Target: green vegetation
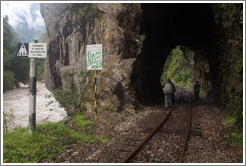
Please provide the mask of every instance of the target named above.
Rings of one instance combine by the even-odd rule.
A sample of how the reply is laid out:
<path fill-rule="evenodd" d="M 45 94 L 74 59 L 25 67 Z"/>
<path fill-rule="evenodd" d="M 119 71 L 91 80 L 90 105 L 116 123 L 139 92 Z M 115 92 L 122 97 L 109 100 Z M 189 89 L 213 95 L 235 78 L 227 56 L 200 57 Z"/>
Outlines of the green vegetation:
<path fill-rule="evenodd" d="M 176 48 L 172 50 L 171 54 L 167 57 L 166 62 L 164 66 L 163 71 L 161 78 L 163 80 L 164 78 L 165 82 L 167 79 L 170 79 L 175 82 L 175 84 L 181 85 L 187 87 L 192 87 L 190 72 L 190 70 L 187 61 L 184 57 L 183 53 L 180 48 L 180 46 L 177 46 Z"/>
<path fill-rule="evenodd" d="M 18 85 L 19 82 L 27 83 L 29 80 L 29 58 L 25 57 L 17 57 L 16 55 L 18 50 L 17 49 L 17 43 L 21 43 L 18 37 L 13 28 L 9 25 L 7 16 L 5 16 L 3 20 L 3 89 L 4 91 L 12 89 L 19 86 Z M 43 60 L 38 60 L 37 65 L 37 76 L 38 80 L 42 80 L 43 78 Z"/>
<path fill-rule="evenodd" d="M 214 12 L 216 24 L 217 28 L 221 34 L 225 34 L 219 40 L 218 45 L 221 50 L 218 59 L 220 64 L 224 64 L 217 69 L 220 71 L 221 75 L 219 79 L 221 80 L 222 84 L 219 84 L 218 91 L 221 91 L 220 101 L 222 104 L 222 106 L 226 108 L 226 112 L 228 117 L 235 119 L 235 122 L 232 124 L 234 128 L 235 133 L 243 133 L 243 97 L 243 23 L 243 5 L 239 3 L 225 3 L 220 3 L 215 5 L 214 6 Z M 226 67 L 223 65 L 226 64 Z"/>
<path fill-rule="evenodd" d="M 12 89 L 17 86 L 18 86 L 18 82 L 21 82 L 26 83 L 29 79 L 28 75 L 29 73 L 27 66 L 29 65 L 28 62 L 28 58 L 18 57 L 16 57 L 17 49 L 17 45 L 15 42 L 13 45 L 13 39 L 16 35 L 14 32 L 13 28 L 9 25 L 7 16 L 5 16 L 3 20 L 3 90 L 5 91 L 11 89 Z"/>
<path fill-rule="evenodd" d="M 77 124 L 77 126 L 81 128 L 85 128 L 87 125 L 87 128 L 91 128 L 94 124 L 94 122 L 84 119 L 86 118 L 82 115 L 76 115 L 75 120 L 76 118 Z"/>
<path fill-rule="evenodd" d="M 79 79 L 80 90 L 76 90 L 73 78 L 73 73 L 69 70 L 64 70 L 61 74 L 62 79 L 64 79 L 66 80 L 66 84 L 63 85 L 63 88 L 57 89 L 52 92 L 52 94 L 56 99 L 59 103 L 60 107 L 64 107 L 67 112 L 68 116 L 71 116 L 76 115 L 83 112 L 81 111 L 84 110 L 85 110 L 84 103 L 83 101 L 88 100 L 89 100 L 90 96 L 89 97 L 88 90 L 90 85 L 88 84 L 86 85 L 85 83 L 87 79 L 90 75 L 90 72 L 86 72 L 80 71 L 79 75 L 81 79 L 80 81 Z M 46 99 L 47 98 L 51 97 L 51 95 L 46 95 Z M 53 101 L 51 101 L 47 104 L 49 104 L 53 103 Z"/>
<path fill-rule="evenodd" d="M 233 133 L 226 135 L 226 138 L 229 143 L 232 143 L 236 145 L 237 146 L 242 148 L 243 146 L 243 136 L 244 135 L 240 134 L 233 132 Z"/>
<path fill-rule="evenodd" d="M 3 73 L 3 87 L 4 91 L 11 89 L 14 89 L 15 85 L 15 80 L 14 76 L 15 76 L 13 72 L 8 70 L 5 70 L 4 68 Z"/>
<path fill-rule="evenodd" d="M 106 138 L 104 138 L 100 141 L 104 144 L 105 144 L 109 142 L 110 140 Z"/>
<path fill-rule="evenodd" d="M 71 71 L 67 69 L 65 70 L 61 73 L 61 77 L 64 78 L 70 77 L 74 75 L 72 74 L 74 73 L 70 72 Z"/>
<path fill-rule="evenodd" d="M 55 161 L 62 152 L 62 147 L 74 144 L 81 145 L 85 143 L 91 142 L 102 141 L 100 142 L 105 143 L 109 140 L 104 138 L 103 139 L 99 139 L 92 136 L 84 132 L 83 128 L 93 126 L 94 123 L 85 119 L 85 117 L 81 115 L 74 116 L 75 123 L 70 123 L 67 121 L 56 123 L 52 123 L 50 122 L 43 125 L 37 125 L 36 130 L 33 134 L 29 134 L 28 128 L 20 128 L 16 129 L 12 132 L 3 135 L 3 158 L 5 163 L 24 163 L 51 162 Z"/>
<path fill-rule="evenodd" d="M 227 118 L 226 122 L 225 122 L 227 126 L 233 127 L 235 130 L 235 131 L 227 135 L 226 136 L 227 141 L 230 143 L 232 143 L 238 146 L 239 147 L 243 147 L 243 134 L 240 129 L 235 128 L 235 124 L 236 125 L 238 121 L 238 117 L 235 115 L 232 117 Z"/>
<path fill-rule="evenodd" d="M 14 112 L 16 112 L 12 109 L 11 108 L 10 113 L 7 113 L 3 112 L 3 132 L 5 135 L 8 131 L 9 133 L 9 128 L 11 124 L 14 124 L 15 119 Z"/>
<path fill-rule="evenodd" d="M 58 101 L 61 107 L 64 107 L 67 112 L 68 115 L 74 115 L 80 112 L 81 112 L 81 105 L 79 101 L 79 95 L 78 91 L 73 90 L 69 90 L 57 89 L 52 92 L 54 96 Z M 73 111 L 75 110 L 78 110 L 78 112 Z"/>
<path fill-rule="evenodd" d="M 37 81 L 42 81 L 44 78 L 44 65 L 43 62 L 44 64 L 44 59 L 37 59 Z"/>
<path fill-rule="evenodd" d="M 87 3 L 83 4 L 80 4 L 74 5 L 71 9 L 72 12 L 75 13 L 79 13 L 81 17 L 87 15 L 89 10 L 91 9 L 92 5 L 93 4 L 87 4 L 89 3 L 85 4 Z"/>

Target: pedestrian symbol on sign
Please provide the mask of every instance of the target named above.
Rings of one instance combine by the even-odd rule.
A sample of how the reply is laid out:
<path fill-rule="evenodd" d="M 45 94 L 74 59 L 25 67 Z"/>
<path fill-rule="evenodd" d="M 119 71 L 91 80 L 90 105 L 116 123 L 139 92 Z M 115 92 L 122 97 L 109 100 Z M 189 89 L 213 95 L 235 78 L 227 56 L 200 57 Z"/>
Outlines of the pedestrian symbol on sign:
<path fill-rule="evenodd" d="M 29 49 L 28 44 L 30 43 L 18 43 L 18 50 L 19 50 L 17 54 L 17 56 L 28 56 L 28 47 Z"/>

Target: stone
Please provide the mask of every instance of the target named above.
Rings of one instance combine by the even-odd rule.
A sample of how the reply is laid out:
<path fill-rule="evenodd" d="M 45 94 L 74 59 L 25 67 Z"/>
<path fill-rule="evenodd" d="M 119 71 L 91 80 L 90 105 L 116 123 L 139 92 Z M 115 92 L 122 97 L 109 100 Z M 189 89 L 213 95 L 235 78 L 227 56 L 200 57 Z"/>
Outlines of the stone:
<path fill-rule="evenodd" d="M 42 3 L 40 7 L 41 13 L 45 21 L 47 27 L 48 41 L 48 57 L 44 63 L 44 81 L 47 88 L 51 91 L 59 88 L 73 90 L 79 92 L 79 104 L 83 105 L 87 110 L 93 108 L 94 92 L 94 84 L 93 71 L 86 71 L 86 45 L 91 44 L 103 44 L 103 70 L 97 72 L 98 101 L 98 105 L 103 107 L 106 106 L 115 111 L 121 111 L 129 107 L 134 109 L 140 105 L 151 105 L 163 103 L 163 94 L 160 83 L 160 78 L 166 58 L 174 47 L 178 45 L 182 46 L 186 58 L 189 62 L 192 76 L 192 81 L 200 80 L 202 89 L 206 91 L 208 96 L 216 102 L 224 106 L 228 112 L 235 113 L 236 111 L 242 123 L 243 101 L 243 5 L 239 3 L 217 4 L 174 4 L 120 3 L 96 3 L 87 4 L 81 3 L 75 4 L 69 3 L 52 3 L 48 4 Z M 237 103 L 238 107 L 234 108 L 234 103 Z M 176 10 L 178 5 L 180 10 Z M 190 12 L 186 12 L 188 8 Z"/>
<path fill-rule="evenodd" d="M 49 48 L 48 52 L 49 56 L 45 61 L 45 66 L 44 68 L 45 76 L 44 80 L 47 88 L 52 91 L 58 88 L 76 90 L 85 94 L 83 103 L 87 110 L 93 109 L 92 102 L 94 94 L 94 84 L 93 71 L 86 71 L 86 45 L 100 43 L 103 45 L 103 71 L 97 71 L 97 83 L 98 105 L 102 107 L 109 106 L 114 111 L 119 111 L 124 109 L 125 105 L 132 105 L 134 102 L 134 95 L 129 88 L 132 66 L 141 49 L 141 44 L 132 37 L 139 33 L 141 16 L 141 8 L 140 4 L 80 4 L 52 4 L 41 4 L 41 13 L 46 23 L 49 39 Z M 86 88 L 82 88 L 87 86 L 86 93 L 82 92 Z M 131 44 L 131 47 L 127 47 L 126 44 Z M 91 103 L 89 105 L 85 103 Z"/>
<path fill-rule="evenodd" d="M 77 151 L 73 153 L 72 156 L 78 156 L 79 155 L 79 151 L 78 153 Z"/>

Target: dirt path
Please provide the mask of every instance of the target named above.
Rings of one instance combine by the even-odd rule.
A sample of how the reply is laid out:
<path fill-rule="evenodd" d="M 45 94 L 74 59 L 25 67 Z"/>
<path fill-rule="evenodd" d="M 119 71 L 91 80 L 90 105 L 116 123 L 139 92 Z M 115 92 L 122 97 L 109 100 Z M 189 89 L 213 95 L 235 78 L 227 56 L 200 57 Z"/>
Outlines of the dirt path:
<path fill-rule="evenodd" d="M 5 93 L 3 93 L 3 110 L 5 113 L 9 113 L 11 109 L 13 109 L 15 118 L 15 123 L 13 127 L 24 127 L 28 126 L 29 120 L 29 89 L 27 88 L 20 88 L 22 89 L 17 89 L 9 91 Z M 65 112 L 64 108 L 60 108 L 58 102 L 52 97 L 48 98 L 44 96 L 51 94 L 51 92 L 47 90 L 47 89 L 43 83 L 38 82 L 37 85 L 36 107 L 36 117 L 37 123 L 42 123 L 46 121 L 55 122 L 61 121 L 63 118 L 67 116 L 66 112 Z M 47 104 L 52 101 L 54 102 L 49 105 L 47 105 Z"/>

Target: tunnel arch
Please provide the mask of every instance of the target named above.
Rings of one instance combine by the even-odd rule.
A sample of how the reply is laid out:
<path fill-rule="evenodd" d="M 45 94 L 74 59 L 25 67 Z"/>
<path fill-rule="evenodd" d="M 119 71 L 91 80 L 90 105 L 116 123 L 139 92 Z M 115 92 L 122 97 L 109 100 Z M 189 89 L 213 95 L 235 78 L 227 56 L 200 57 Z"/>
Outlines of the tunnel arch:
<path fill-rule="evenodd" d="M 200 71 L 204 74 L 195 74 L 200 69 L 195 67 L 190 70 L 194 71 L 194 75 L 193 80 L 207 80 L 207 85 L 208 90 L 214 89 L 213 88 L 216 72 L 217 63 L 216 56 L 216 41 L 213 34 L 214 30 L 214 18 L 213 20 L 212 4 L 149 4 L 145 3 L 140 5 L 143 13 L 140 28 L 140 34 L 145 36 L 141 52 L 133 65 L 133 70 L 131 74 L 131 85 L 134 89 L 136 98 L 139 103 L 146 105 L 154 105 L 163 103 L 163 94 L 160 82 L 161 73 L 167 57 L 170 53 L 177 45 L 181 45 L 182 49 L 185 53 L 188 59 L 193 55 L 196 59 L 194 61 L 198 64 L 204 60 L 204 64 L 208 64 L 208 69 Z"/>

